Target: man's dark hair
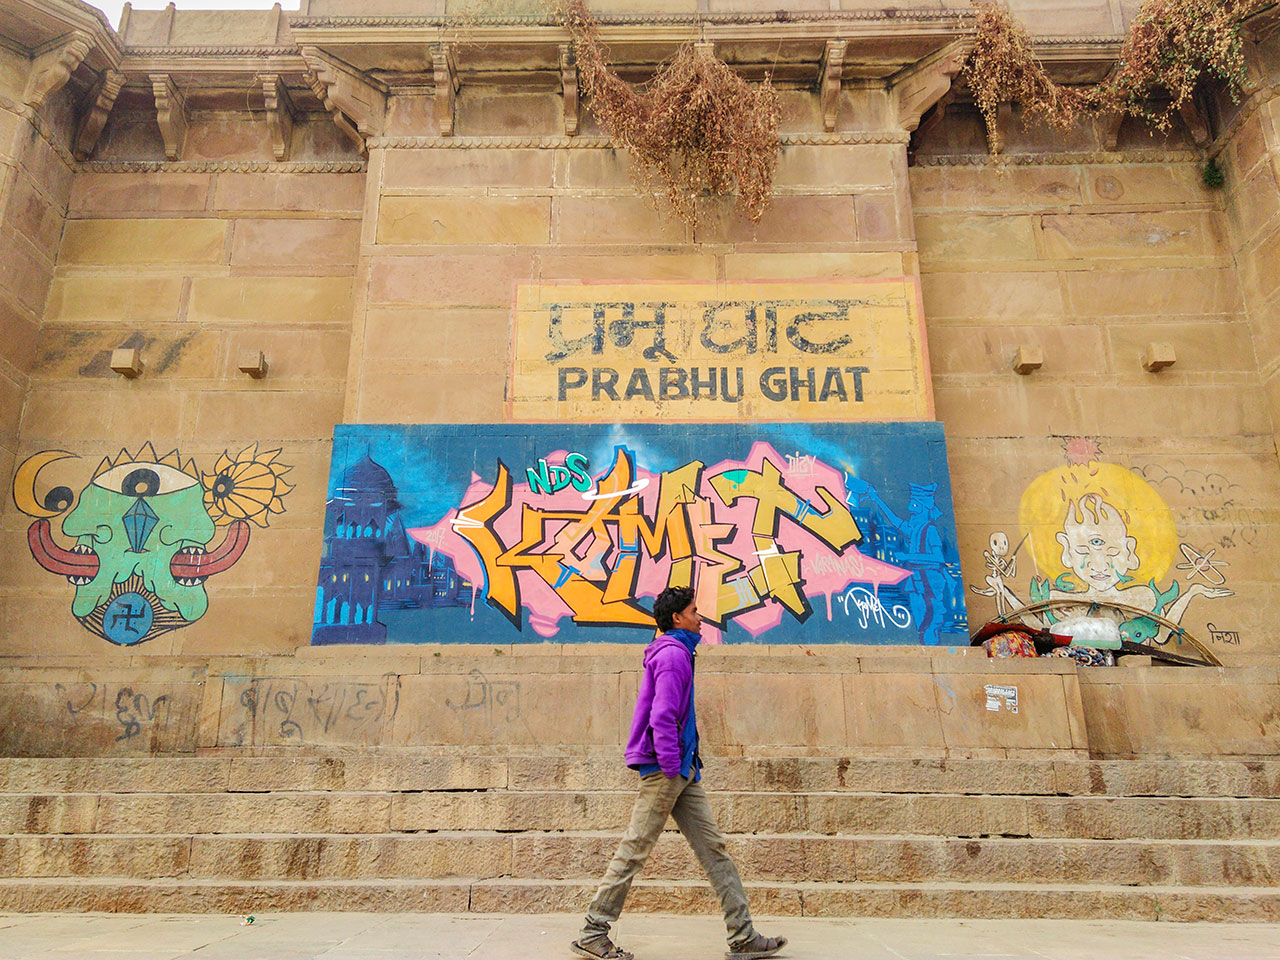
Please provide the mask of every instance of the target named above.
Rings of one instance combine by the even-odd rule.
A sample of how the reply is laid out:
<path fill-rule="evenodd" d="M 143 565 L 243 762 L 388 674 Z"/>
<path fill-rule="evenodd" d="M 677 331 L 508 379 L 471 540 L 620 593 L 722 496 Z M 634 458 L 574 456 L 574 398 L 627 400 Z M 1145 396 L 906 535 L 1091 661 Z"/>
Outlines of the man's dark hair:
<path fill-rule="evenodd" d="M 665 632 L 671 630 L 673 625 L 673 615 L 685 609 L 694 600 L 694 592 L 692 588 L 686 587 L 668 587 L 659 594 L 654 603 L 654 617 L 660 630 Z"/>

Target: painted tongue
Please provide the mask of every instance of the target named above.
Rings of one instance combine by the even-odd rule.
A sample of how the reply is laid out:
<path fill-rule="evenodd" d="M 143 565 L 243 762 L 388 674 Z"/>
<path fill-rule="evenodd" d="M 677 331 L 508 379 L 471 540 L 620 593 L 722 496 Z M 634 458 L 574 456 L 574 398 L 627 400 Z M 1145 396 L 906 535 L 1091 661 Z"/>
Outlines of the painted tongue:
<path fill-rule="evenodd" d="M 180 552 L 174 555 L 170 563 L 170 573 L 176 581 L 205 578 L 224 571 L 236 563 L 248 545 L 250 534 L 249 524 L 242 520 L 236 520 L 230 526 L 222 543 L 212 551 L 201 553 L 188 553 Z"/>
<path fill-rule="evenodd" d="M 81 547 L 74 551 L 64 549 L 53 538 L 49 521 L 45 519 L 37 519 L 28 528 L 28 540 L 33 556 L 43 568 L 53 573 L 69 577 L 91 579 L 98 573 L 100 562 L 96 553 Z"/>

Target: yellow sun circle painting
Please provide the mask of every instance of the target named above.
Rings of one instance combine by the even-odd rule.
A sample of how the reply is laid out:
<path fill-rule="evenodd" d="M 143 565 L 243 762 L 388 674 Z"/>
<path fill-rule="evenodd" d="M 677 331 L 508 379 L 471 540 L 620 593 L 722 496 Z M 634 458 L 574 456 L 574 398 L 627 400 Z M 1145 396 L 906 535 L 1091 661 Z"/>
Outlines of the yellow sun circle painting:
<path fill-rule="evenodd" d="M 1168 572 L 1178 545 L 1173 513 L 1154 488 L 1133 471 L 1115 464 L 1090 462 L 1051 469 L 1037 477 L 1024 491 L 1019 506 L 1020 528 L 1027 535 L 1038 573 L 1053 580 L 1065 573 L 1073 574 L 1084 590 L 1108 590 L 1131 580 L 1139 583 L 1160 582 Z"/>

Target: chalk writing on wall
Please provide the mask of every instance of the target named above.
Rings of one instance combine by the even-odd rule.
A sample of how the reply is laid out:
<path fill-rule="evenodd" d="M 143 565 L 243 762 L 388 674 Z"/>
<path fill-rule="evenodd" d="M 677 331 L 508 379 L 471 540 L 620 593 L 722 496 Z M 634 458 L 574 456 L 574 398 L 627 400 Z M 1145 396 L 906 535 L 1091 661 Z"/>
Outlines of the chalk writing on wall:
<path fill-rule="evenodd" d="M 531 640 L 616 640 L 644 642 L 652 635 L 651 599 L 669 584 L 694 587 L 707 641 L 964 643 L 965 615 L 941 426 L 934 424 L 763 425 L 745 427 L 693 425 L 676 433 L 651 425 L 338 427 L 315 609 L 314 643 Z"/>
<path fill-rule="evenodd" d="M 313 678 L 279 678 L 225 679 L 223 690 L 223 707 L 218 740 L 224 746 L 287 744 L 381 743 L 386 725 L 395 717 L 399 704 L 399 682 L 395 675 L 368 682 L 330 681 Z"/>
<path fill-rule="evenodd" d="M 786 417 L 846 421 L 924 419 L 933 416 L 920 327 L 919 292 L 914 278 L 773 283 L 520 284 L 516 296 L 512 364 L 508 394 L 510 417 L 516 420 L 574 419 L 730 421 Z"/>

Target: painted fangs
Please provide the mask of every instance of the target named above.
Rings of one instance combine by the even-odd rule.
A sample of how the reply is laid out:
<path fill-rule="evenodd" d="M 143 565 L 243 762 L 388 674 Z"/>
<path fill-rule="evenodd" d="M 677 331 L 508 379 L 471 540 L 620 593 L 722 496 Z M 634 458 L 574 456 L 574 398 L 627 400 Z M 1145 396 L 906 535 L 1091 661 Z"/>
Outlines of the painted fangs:
<path fill-rule="evenodd" d="M 68 582 L 76 586 L 88 585 L 94 578 L 86 576 L 67 576 L 66 578 Z"/>

